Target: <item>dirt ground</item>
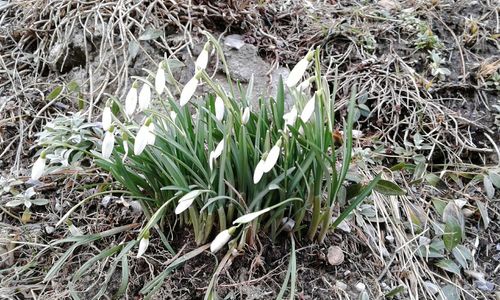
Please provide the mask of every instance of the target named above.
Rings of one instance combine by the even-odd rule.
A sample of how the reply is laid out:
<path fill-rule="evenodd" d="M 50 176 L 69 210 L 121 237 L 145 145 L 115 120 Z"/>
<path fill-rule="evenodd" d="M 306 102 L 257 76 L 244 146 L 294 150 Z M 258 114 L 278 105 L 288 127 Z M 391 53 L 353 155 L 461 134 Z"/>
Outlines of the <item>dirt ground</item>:
<path fill-rule="evenodd" d="M 355 127 L 365 133 L 356 146 L 354 159 L 362 177 L 372 178 L 378 168 L 425 161 L 422 178 L 415 179 L 414 169 L 395 172 L 393 180 L 408 190 L 408 195 L 394 197 L 375 193 L 351 216 L 344 229 L 330 233 L 325 244 L 317 245 L 300 238 L 296 240 L 297 279 L 295 299 L 500 299 L 500 191 L 494 187 L 492 195 L 481 176 L 500 169 L 500 140 L 500 6 L 494 1 L 387 0 L 373 1 L 108 1 L 86 2 L 37 0 L 33 1 L 0 1 L 0 163 L 2 191 L 0 201 L 0 299 L 75 299 L 74 289 L 81 299 L 106 298 L 143 299 L 143 287 L 167 268 L 174 258 L 157 232 L 153 233 L 147 255 L 136 259 L 136 247 L 123 257 L 96 258 L 104 250 L 133 241 L 147 219 L 133 201 L 117 193 L 111 198 L 99 196 L 84 200 L 116 182 L 89 159 L 63 161 L 35 190 L 48 204 L 30 207 L 31 215 L 23 215 L 24 208 L 5 205 L 29 186 L 30 169 L 39 151 L 37 141 L 46 124 L 65 114 L 74 122 L 97 121 L 108 97 L 123 98 L 133 76 L 144 75 L 165 57 L 173 57 L 184 63 L 174 70 L 175 79 L 184 84 L 193 73 L 192 63 L 204 44 L 202 29 L 222 39 L 232 77 L 247 86 L 253 75 L 256 97 L 274 95 L 278 76 L 286 77 L 297 61 L 312 47 L 320 46 L 325 75 L 339 86 L 335 111 L 340 117 L 345 114 L 351 83 L 358 83 L 360 116 Z M 244 252 L 233 255 L 219 275 L 215 288 L 220 299 L 276 299 L 285 279 L 290 259 L 290 237 L 283 233 L 274 240 L 262 232 L 255 247 L 247 247 Z M 152 299 L 203 299 L 212 276 L 223 256 L 205 251 L 171 271 L 153 294 Z M 457 273 L 438 265 L 438 258 L 421 254 L 424 248 L 439 240 L 440 202 L 465 201 L 461 208 L 466 229 L 461 245 L 472 253 Z M 166 220 L 162 232 L 179 255 L 198 249 L 189 230 L 176 228 L 174 220 Z M 327 252 L 333 245 L 341 248 L 345 258 L 340 265 L 330 265 Z M 93 241 L 79 244 L 57 241 L 80 234 L 100 236 Z M 61 257 L 67 258 L 58 272 L 49 278 L 47 273 Z M 225 79 L 221 66 L 213 63 L 210 68 L 215 79 Z M 55 226 L 80 200 L 86 202 L 71 212 L 69 221 Z M 94 263 L 82 275 L 77 272 L 88 260 Z M 454 255 L 444 253 L 444 259 L 460 264 Z M 415 218 L 421 223 L 422 231 L 412 230 Z M 128 273 L 128 285 L 123 286 L 124 273 Z M 96 133 L 89 130 L 87 134 L 95 139 Z"/>

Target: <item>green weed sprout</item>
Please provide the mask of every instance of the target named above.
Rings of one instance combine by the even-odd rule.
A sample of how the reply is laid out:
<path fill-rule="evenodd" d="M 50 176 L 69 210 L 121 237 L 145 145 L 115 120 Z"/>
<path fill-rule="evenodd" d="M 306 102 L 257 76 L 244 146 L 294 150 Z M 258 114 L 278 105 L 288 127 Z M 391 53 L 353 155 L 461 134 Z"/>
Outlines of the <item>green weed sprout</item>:
<path fill-rule="evenodd" d="M 282 219 L 287 218 L 293 221 L 293 231 L 300 234 L 307 220 L 308 225 L 307 238 L 323 242 L 329 229 L 336 227 L 371 191 L 379 177 L 359 191 L 351 206 L 332 224 L 333 208 L 342 188 L 350 164 L 355 90 L 349 105 L 349 114 L 344 126 L 344 143 L 336 143 L 334 133 L 335 120 L 333 110 L 335 90 L 331 91 L 329 84 L 320 71 L 319 49 L 311 50 L 293 69 L 285 84 L 280 80 L 276 98 L 260 99 L 257 107 L 251 107 L 251 84 L 247 92 L 239 86 L 237 94 L 228 74 L 229 93 L 220 85 L 212 80 L 206 71 L 211 49 L 226 66 L 222 49 L 213 37 L 207 33 L 208 41 L 196 62 L 196 70 L 193 77 L 182 89 L 179 100 L 173 99 L 165 84 L 169 61 L 161 62 L 153 81 L 145 79 L 135 81 L 126 96 L 124 107 L 117 101 L 109 104 L 103 111 L 102 121 L 105 132 L 101 150 L 97 162 L 128 190 L 152 216 L 139 235 L 138 240 L 142 241 L 141 254 L 145 252 L 150 229 L 163 218 L 178 217 L 181 226 L 192 226 L 196 242 L 200 245 L 212 240 L 211 251 L 218 251 L 227 244 L 241 248 L 246 244 L 252 244 L 259 230 L 269 231 L 273 238 L 281 229 Z M 152 89 L 161 102 L 161 108 L 150 108 Z M 210 92 L 202 97 L 195 96 L 196 90 L 203 84 L 209 87 Z M 315 75 L 299 84 L 311 64 Z M 285 92 L 293 99 L 292 107 L 285 112 Z M 142 123 L 136 124 L 137 104 L 144 117 Z M 219 233 L 214 239 L 213 232 Z"/>

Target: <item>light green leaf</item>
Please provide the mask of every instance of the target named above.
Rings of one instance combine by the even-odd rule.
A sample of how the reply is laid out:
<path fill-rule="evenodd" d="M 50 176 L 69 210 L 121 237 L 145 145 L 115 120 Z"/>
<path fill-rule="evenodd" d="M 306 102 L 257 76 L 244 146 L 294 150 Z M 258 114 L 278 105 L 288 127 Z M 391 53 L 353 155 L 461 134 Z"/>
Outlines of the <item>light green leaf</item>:
<path fill-rule="evenodd" d="M 490 199 L 493 199 L 495 194 L 495 190 L 493 186 L 492 182 L 489 177 L 485 175 L 483 178 L 483 183 L 487 197 Z"/>
<path fill-rule="evenodd" d="M 139 40 L 153 40 L 163 35 L 164 31 L 160 29 L 157 29 L 150 27 L 149 26 L 139 38 Z"/>
<path fill-rule="evenodd" d="M 488 175 L 489 179 L 496 188 L 500 189 L 500 175 L 497 173 L 490 171 Z"/>
<path fill-rule="evenodd" d="M 449 259 L 442 259 L 444 260 L 440 260 L 436 265 L 437 266 L 444 270 L 455 274 L 460 275 L 460 268 L 456 263 Z"/>
<path fill-rule="evenodd" d="M 458 225 L 458 223 L 454 221 L 450 221 L 446 223 L 445 227 L 445 231 L 443 235 L 443 239 L 445 246 L 448 251 L 452 251 L 461 241 L 462 234 L 460 225 Z"/>
<path fill-rule="evenodd" d="M 455 258 L 460 265 L 465 269 L 467 269 L 468 265 L 467 261 L 472 261 L 472 255 L 471 251 L 464 246 L 462 245 L 457 245 L 454 249 L 453 247 L 452 253 Z"/>
<path fill-rule="evenodd" d="M 382 194 L 389 195 L 405 195 L 406 191 L 402 189 L 397 185 L 394 183 L 390 181 L 380 179 L 376 185 L 375 184 L 374 190 Z"/>
<path fill-rule="evenodd" d="M 61 93 L 63 89 L 63 87 L 61 86 L 57 86 L 48 96 L 47 94 L 47 99 L 50 101 L 56 99 Z"/>

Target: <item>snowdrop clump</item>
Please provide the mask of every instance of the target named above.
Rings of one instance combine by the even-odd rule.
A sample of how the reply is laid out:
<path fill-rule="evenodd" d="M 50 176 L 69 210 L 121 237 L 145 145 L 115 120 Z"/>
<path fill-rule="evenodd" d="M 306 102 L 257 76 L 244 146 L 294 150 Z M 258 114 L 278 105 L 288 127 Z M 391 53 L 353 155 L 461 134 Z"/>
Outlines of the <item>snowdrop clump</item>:
<path fill-rule="evenodd" d="M 319 49 L 310 50 L 296 65 L 285 80 L 280 80 L 277 95 L 257 102 L 246 98 L 250 93 L 236 89 L 228 77 L 229 92 L 211 78 L 207 70 L 215 55 L 226 66 L 223 51 L 215 38 L 206 33 L 208 41 L 195 61 L 195 71 L 192 77 L 180 90 L 179 96 L 172 94 L 166 82 L 169 70 L 169 60 L 159 62 L 154 78 L 136 78 L 122 100 L 112 98 L 102 113 L 103 138 L 100 151 L 95 151 L 97 165 L 106 170 L 134 197 L 142 200 L 143 208 L 152 218 L 138 235 L 138 258 L 145 254 L 149 245 L 150 229 L 162 219 L 177 218 L 180 225 L 192 228 L 196 243 L 203 244 L 212 240 L 210 248 L 213 253 L 229 245 L 230 249 L 241 248 L 248 242 L 254 241 L 259 230 L 268 230 L 271 236 L 278 234 L 284 217 L 294 226 L 286 230 L 300 235 L 308 219 L 308 239 L 322 241 L 328 229 L 336 226 L 331 220 L 336 197 L 343 185 L 350 162 L 354 101 L 349 103 L 349 116 L 342 125 L 345 139 L 341 146 L 335 144 L 333 134 L 336 128 L 332 110 L 335 99 L 329 85 L 318 69 L 310 67 L 319 65 Z M 33 167 L 32 178 L 37 179 L 43 175 L 45 156 L 41 155 Z M 350 197 L 366 197 L 376 183 L 372 182 Z M 285 95 L 294 100 L 289 111 L 285 111 Z M 199 96 L 195 93 L 202 84 L 209 92 Z M 159 101 L 162 110 L 150 106 Z M 340 161 L 342 166 L 340 173 L 334 166 Z M 217 232 L 214 240 L 212 232 Z"/>

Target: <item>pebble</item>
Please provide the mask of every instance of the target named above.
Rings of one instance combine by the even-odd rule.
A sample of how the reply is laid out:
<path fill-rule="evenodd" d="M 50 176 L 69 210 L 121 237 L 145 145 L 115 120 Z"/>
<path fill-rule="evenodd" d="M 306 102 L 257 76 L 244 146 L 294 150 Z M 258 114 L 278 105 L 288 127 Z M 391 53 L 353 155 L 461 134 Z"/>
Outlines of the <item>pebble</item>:
<path fill-rule="evenodd" d="M 365 290 L 366 288 L 365 284 L 364 284 L 361 282 L 360 282 L 355 285 L 355 289 L 359 292 L 361 292 Z"/>
<path fill-rule="evenodd" d="M 387 234 L 386 239 L 389 243 L 393 243 L 395 239 L 392 235 L 388 235 Z"/>
<path fill-rule="evenodd" d="M 343 283 L 345 282 L 340 281 L 336 281 L 336 285 L 335 283 L 336 288 L 341 289 L 339 290 L 347 291 L 348 287 L 347 284 Z"/>
<path fill-rule="evenodd" d="M 52 234 L 55 230 L 56 229 L 52 226 L 47 226 L 46 225 L 45 230 L 47 234 Z"/>

